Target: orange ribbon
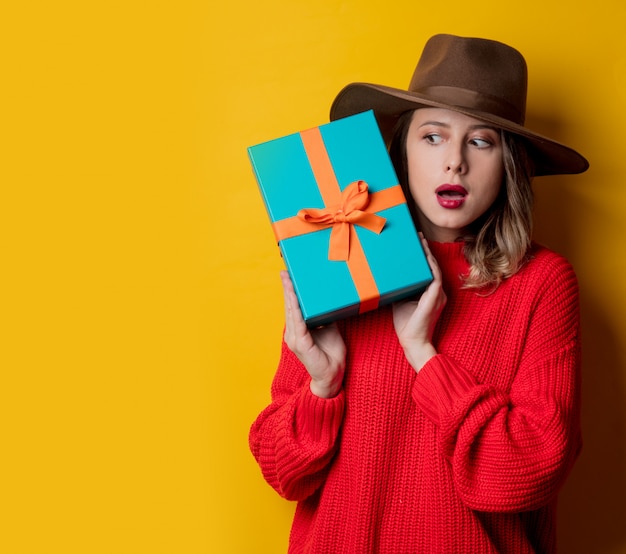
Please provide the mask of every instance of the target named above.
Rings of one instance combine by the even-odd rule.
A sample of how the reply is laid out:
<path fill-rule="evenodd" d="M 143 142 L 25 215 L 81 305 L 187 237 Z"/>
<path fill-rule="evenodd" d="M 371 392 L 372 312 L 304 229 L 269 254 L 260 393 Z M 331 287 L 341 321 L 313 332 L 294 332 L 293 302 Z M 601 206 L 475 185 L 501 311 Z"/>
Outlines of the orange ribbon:
<path fill-rule="evenodd" d="M 355 181 L 341 191 L 323 142 L 319 128 L 314 128 L 300 133 L 303 144 L 324 203 L 325 208 L 307 208 L 300 210 L 296 216 L 273 222 L 273 228 L 277 241 L 331 227 L 331 234 L 329 248 L 329 260 L 345 260 L 361 301 L 359 313 L 377 308 L 380 294 L 366 256 L 354 228 L 356 224 L 379 234 L 386 223 L 386 219 L 373 213 L 407 202 L 399 184 L 370 194 L 367 185 L 364 181 Z"/>
<path fill-rule="evenodd" d="M 335 261 L 348 261 L 350 246 L 350 226 L 357 224 L 377 234 L 381 232 L 386 222 L 385 218 L 363 210 L 367 208 L 369 202 L 368 185 L 363 181 L 355 181 L 346 187 L 341 196 L 341 204 L 320 209 L 312 208 L 301 209 L 298 213 L 298 217 L 307 223 L 312 223 L 325 227 L 332 226 L 330 239 L 328 259 Z"/>

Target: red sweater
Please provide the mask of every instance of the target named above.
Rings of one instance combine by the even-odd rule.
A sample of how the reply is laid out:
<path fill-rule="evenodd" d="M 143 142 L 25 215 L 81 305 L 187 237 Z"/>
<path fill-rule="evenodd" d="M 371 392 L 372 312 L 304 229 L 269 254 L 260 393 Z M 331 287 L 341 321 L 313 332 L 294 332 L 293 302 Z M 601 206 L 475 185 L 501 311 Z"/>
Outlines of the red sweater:
<path fill-rule="evenodd" d="M 573 269 L 561 256 L 535 245 L 530 262 L 487 297 L 460 288 L 459 276 L 467 270 L 460 243 L 430 244 L 443 272 L 448 302 L 435 330 L 434 343 L 438 353 L 417 374 L 408 364 L 394 332 L 390 307 L 339 323 L 348 351 L 343 391 L 334 399 L 321 399 L 309 392 L 310 375 L 284 344 L 280 364 L 272 385 L 272 403 L 258 416 L 250 431 L 250 447 L 267 481 L 285 498 L 298 501 L 290 539 L 290 553 L 349 554 L 453 554 L 555 552 L 555 507 L 557 494 L 581 447 L 579 416 L 580 354 L 578 288 Z"/>

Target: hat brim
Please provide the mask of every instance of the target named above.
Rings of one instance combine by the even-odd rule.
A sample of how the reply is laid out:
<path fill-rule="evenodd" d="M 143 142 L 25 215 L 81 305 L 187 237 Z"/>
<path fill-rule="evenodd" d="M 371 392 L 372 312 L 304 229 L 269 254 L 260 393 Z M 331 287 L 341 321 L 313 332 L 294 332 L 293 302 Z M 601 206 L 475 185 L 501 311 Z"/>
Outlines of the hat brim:
<path fill-rule="evenodd" d="M 367 83 L 351 83 L 340 91 L 331 106 L 330 117 L 331 121 L 373 109 L 382 134 L 387 144 L 391 138 L 394 126 L 402 113 L 423 107 L 431 107 L 449 109 L 481 120 L 524 138 L 531 150 L 531 154 L 535 162 L 535 175 L 577 174 L 586 171 L 589 166 L 588 161 L 572 148 L 534 132 L 523 126 L 488 113 L 440 102 L 426 95 L 395 88 Z"/>

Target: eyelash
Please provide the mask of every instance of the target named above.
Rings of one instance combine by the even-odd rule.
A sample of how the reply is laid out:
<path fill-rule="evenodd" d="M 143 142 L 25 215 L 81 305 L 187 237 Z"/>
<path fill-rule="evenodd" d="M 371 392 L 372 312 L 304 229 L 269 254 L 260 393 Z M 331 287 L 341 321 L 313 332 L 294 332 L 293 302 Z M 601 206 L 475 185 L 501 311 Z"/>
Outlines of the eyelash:
<path fill-rule="evenodd" d="M 434 137 L 437 137 L 442 138 L 436 133 L 429 133 L 423 136 L 425 141 L 431 144 L 436 144 L 435 140 L 434 142 Z"/>
<path fill-rule="evenodd" d="M 487 148 L 493 145 L 493 141 L 485 138 L 478 137 L 474 137 L 467 142 L 471 143 L 475 143 L 479 141 L 485 143 L 484 145 L 475 144 L 476 147 L 480 149 Z M 428 133 L 423 136 L 424 140 L 430 144 L 438 144 L 434 139 L 434 137 L 439 137 L 441 140 L 441 136 L 437 133 Z"/>
<path fill-rule="evenodd" d="M 472 139 L 472 142 L 476 142 L 479 141 L 485 143 L 485 144 L 481 146 L 479 145 L 475 145 L 479 148 L 486 148 L 493 145 L 493 142 L 487 139 L 483 138 L 476 138 Z"/>

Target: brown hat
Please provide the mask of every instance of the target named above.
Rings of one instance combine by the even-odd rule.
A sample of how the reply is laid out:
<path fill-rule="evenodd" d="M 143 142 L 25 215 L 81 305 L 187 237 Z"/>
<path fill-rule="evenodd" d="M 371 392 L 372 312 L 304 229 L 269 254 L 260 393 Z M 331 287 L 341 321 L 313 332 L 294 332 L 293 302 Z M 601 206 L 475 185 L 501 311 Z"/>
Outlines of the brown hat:
<path fill-rule="evenodd" d="M 536 165 L 535 174 L 542 175 L 582 173 L 589 167 L 588 161 L 576 151 L 564 145 L 535 133 L 524 127 L 527 89 L 527 68 L 523 56 L 515 49 L 497 41 L 477 38 L 467 38 L 443 34 L 438 34 L 429 39 L 419 60 L 409 87 L 405 90 L 367 83 L 351 83 L 339 92 L 331 107 L 330 119 L 334 120 L 368 110 L 373 109 L 385 140 L 389 142 L 396 121 L 403 112 L 423 107 L 433 107 L 449 109 L 477 118 L 525 138 Z"/>

